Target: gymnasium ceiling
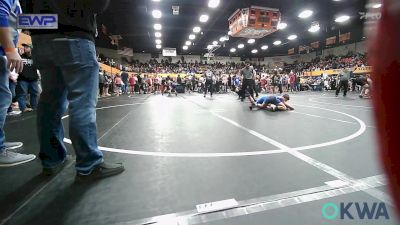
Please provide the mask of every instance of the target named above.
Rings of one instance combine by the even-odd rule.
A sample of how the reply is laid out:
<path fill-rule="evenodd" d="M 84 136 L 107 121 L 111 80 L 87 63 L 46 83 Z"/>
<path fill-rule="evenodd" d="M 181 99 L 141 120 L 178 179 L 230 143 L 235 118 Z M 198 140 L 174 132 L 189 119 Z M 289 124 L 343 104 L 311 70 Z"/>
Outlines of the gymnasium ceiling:
<path fill-rule="evenodd" d="M 207 52 L 206 47 L 214 41 L 219 41 L 220 37 L 228 34 L 228 19 L 236 9 L 243 8 L 253 5 L 277 8 L 282 12 L 282 22 L 287 23 L 287 27 L 261 39 L 256 39 L 256 43 L 249 45 L 246 38 L 231 38 L 225 42 L 214 54 L 224 56 L 261 57 L 279 55 L 287 55 L 289 49 L 294 47 L 298 49 L 299 45 L 308 45 L 312 42 L 319 41 L 322 48 L 325 44 L 325 38 L 343 33 L 351 32 L 351 42 L 362 40 L 363 36 L 363 21 L 360 17 L 359 12 L 366 12 L 365 5 L 368 0 L 232 0 L 221 0 L 218 8 L 208 8 L 208 0 L 162 0 L 158 2 L 153 0 L 112 0 L 110 6 L 104 14 L 98 16 L 99 31 L 102 23 L 106 25 L 108 34 L 120 35 L 123 39 L 119 41 L 119 46 L 132 48 L 134 52 L 161 53 L 161 49 L 156 49 L 154 24 L 159 22 L 162 26 L 161 34 L 162 47 L 169 47 L 176 48 L 178 54 L 203 54 Z M 181 49 L 196 25 L 201 27 L 201 33 L 198 33 L 187 50 Z M 98 46 L 116 49 L 116 45 L 110 45 L 110 39 L 100 32 L 97 42 Z M 317 33 L 307 32 L 313 21 L 318 21 L 321 28 Z M 298 14 L 305 9 L 313 10 L 313 15 L 306 19 L 299 18 Z M 335 22 L 336 17 L 343 14 L 350 16 L 350 20 L 340 24 Z M 160 19 L 154 19 L 151 12 L 156 9 L 163 13 Z M 209 20 L 205 23 L 198 22 L 201 14 L 209 14 Z M 179 15 L 172 15 L 172 6 L 179 6 Z M 297 34 L 297 39 L 290 41 L 286 38 L 292 34 Z M 277 40 L 281 40 L 282 44 L 278 46 L 271 44 Z M 236 48 L 239 43 L 246 44 L 242 50 Z M 261 50 L 262 45 L 270 46 L 266 51 Z M 234 47 L 238 50 L 234 54 L 229 51 Z M 257 54 L 250 53 L 254 49 L 259 49 Z"/>

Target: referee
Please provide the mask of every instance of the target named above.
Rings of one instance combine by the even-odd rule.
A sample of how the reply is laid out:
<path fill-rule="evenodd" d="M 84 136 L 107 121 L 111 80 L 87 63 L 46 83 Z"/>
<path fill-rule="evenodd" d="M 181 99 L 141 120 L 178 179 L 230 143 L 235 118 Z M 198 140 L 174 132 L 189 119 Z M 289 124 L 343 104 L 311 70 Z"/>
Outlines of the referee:
<path fill-rule="evenodd" d="M 254 96 L 253 91 L 255 82 L 254 81 L 254 72 L 252 68 L 250 66 L 250 62 L 246 60 L 245 67 L 241 70 L 241 74 L 243 78 L 242 88 L 242 92 L 241 101 L 245 101 L 244 100 L 246 93 L 246 89 L 249 88 L 249 92 L 252 98 L 254 98 Z"/>

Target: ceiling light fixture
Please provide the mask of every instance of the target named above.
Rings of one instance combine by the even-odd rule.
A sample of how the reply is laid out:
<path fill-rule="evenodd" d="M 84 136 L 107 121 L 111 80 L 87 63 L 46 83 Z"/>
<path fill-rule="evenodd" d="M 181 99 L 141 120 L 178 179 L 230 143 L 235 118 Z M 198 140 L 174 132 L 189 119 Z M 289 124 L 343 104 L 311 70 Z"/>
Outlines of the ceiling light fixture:
<path fill-rule="evenodd" d="M 250 52 L 254 54 L 258 52 L 258 50 L 256 49 L 254 49 Z"/>
<path fill-rule="evenodd" d="M 190 34 L 189 37 L 190 40 L 194 40 L 195 39 L 195 35 L 194 34 Z"/>
<path fill-rule="evenodd" d="M 343 15 L 338 17 L 335 19 L 335 22 L 342 23 L 348 21 L 350 18 L 351 17 L 347 15 Z"/>
<path fill-rule="evenodd" d="M 155 32 L 155 37 L 159 38 L 163 36 L 162 35 L 161 32 Z"/>
<path fill-rule="evenodd" d="M 213 45 L 217 45 L 218 43 L 218 41 L 213 41 L 212 43 Z"/>
<path fill-rule="evenodd" d="M 162 42 L 160 39 L 157 39 L 155 40 L 156 44 L 160 45 Z"/>
<path fill-rule="evenodd" d="M 240 49 L 244 48 L 244 44 L 238 44 L 238 48 Z"/>
<path fill-rule="evenodd" d="M 199 33 L 201 30 L 201 28 L 197 26 L 193 28 L 193 32 L 195 33 Z"/>
<path fill-rule="evenodd" d="M 186 41 L 185 44 L 186 45 L 188 46 L 191 45 L 191 41 Z"/>
<path fill-rule="evenodd" d="M 302 11 L 298 16 L 299 17 L 303 19 L 310 17 L 313 13 L 313 11 L 307 9 L 307 10 Z"/>
<path fill-rule="evenodd" d="M 320 27 L 318 23 L 314 24 L 312 24 L 310 28 L 309 27 L 308 31 L 313 33 L 319 31 L 320 29 Z"/>
<path fill-rule="evenodd" d="M 208 21 L 209 17 L 208 15 L 201 15 L 199 19 L 200 22 L 205 23 Z"/>
<path fill-rule="evenodd" d="M 208 7 L 213 8 L 219 7 L 217 6 L 220 4 L 220 0 L 209 0 Z"/>
<path fill-rule="evenodd" d="M 231 48 L 230 51 L 231 52 L 236 52 L 236 49 L 235 48 Z"/>
<path fill-rule="evenodd" d="M 286 39 L 290 40 L 293 40 L 297 38 L 297 35 L 293 34 L 287 37 L 289 38 Z"/>
<path fill-rule="evenodd" d="M 286 28 L 287 27 L 287 23 L 282 22 L 278 24 L 277 27 L 278 30 L 282 30 Z"/>
<path fill-rule="evenodd" d="M 184 47 L 183 45 L 183 50 L 187 50 L 188 48 L 189 47 L 185 45 Z"/>
<path fill-rule="evenodd" d="M 272 43 L 275 45 L 276 45 L 276 46 L 281 44 L 282 42 L 279 40 L 276 41 Z"/>
<path fill-rule="evenodd" d="M 162 25 L 160 24 L 154 24 L 154 29 L 157 30 L 161 30 L 162 29 Z"/>
<path fill-rule="evenodd" d="M 382 4 L 379 3 L 377 4 L 372 5 L 372 8 L 378 9 L 376 8 L 381 8 Z"/>
<path fill-rule="evenodd" d="M 160 45 L 156 45 L 156 47 L 157 49 L 161 49 L 163 47 Z"/>
<path fill-rule="evenodd" d="M 152 16 L 157 19 L 162 17 L 162 14 L 160 10 L 153 10 L 152 12 Z"/>
<path fill-rule="evenodd" d="M 221 42 L 225 42 L 226 41 L 225 37 L 222 37 L 218 40 Z"/>
<path fill-rule="evenodd" d="M 255 43 L 255 39 L 250 39 L 247 41 L 250 45 L 251 44 Z"/>
<path fill-rule="evenodd" d="M 268 49 L 268 45 L 264 45 L 260 48 L 263 50 L 267 50 Z"/>

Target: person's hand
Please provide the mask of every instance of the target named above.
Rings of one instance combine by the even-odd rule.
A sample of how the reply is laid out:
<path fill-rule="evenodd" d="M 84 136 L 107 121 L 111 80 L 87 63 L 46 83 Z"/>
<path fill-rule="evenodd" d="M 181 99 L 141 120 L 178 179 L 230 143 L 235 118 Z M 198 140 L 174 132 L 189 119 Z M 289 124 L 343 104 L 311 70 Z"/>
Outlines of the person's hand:
<path fill-rule="evenodd" d="M 23 65 L 22 60 L 20 56 L 17 51 L 12 51 L 14 52 L 6 52 L 7 64 L 7 68 L 11 71 L 15 70 L 16 73 L 21 73 L 23 69 Z"/>

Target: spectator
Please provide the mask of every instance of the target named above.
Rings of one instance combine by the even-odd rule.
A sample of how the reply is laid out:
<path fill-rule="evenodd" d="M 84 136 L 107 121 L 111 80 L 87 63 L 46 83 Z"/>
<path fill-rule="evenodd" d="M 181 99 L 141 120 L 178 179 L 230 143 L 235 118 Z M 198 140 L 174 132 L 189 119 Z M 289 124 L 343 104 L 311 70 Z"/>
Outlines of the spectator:
<path fill-rule="evenodd" d="M 69 132 L 76 155 L 76 162 L 77 178 L 82 179 L 96 179 L 115 175 L 124 171 L 122 164 L 109 163 L 104 161 L 103 154 L 99 149 L 97 144 L 96 107 L 98 87 L 98 75 L 99 67 L 96 57 L 94 38 L 96 31 L 96 14 L 101 13 L 108 6 L 109 0 L 84 1 L 88 4 L 75 4 L 75 1 L 63 1 L 41 0 L 34 3 L 33 13 L 53 13 L 58 14 L 58 29 L 32 30 L 32 39 L 34 48 L 41 51 L 33 51 L 33 60 L 41 71 L 43 91 L 39 101 L 37 121 L 40 149 L 40 159 L 42 160 L 43 174 L 51 176 L 61 171 L 68 161 L 67 150 L 63 142 L 64 134 L 61 118 L 69 107 Z M 68 13 L 71 9 L 79 11 L 79 15 Z"/>
<path fill-rule="evenodd" d="M 19 73 L 18 78 L 16 96 L 18 101 L 18 105 L 21 112 L 30 112 L 37 109 L 38 100 L 39 94 L 39 88 L 38 84 L 39 76 L 36 66 L 33 65 L 32 60 L 32 54 L 31 56 L 32 46 L 29 44 L 23 44 L 24 48 L 24 54 L 22 55 L 24 66 L 23 72 Z M 30 95 L 30 104 L 31 108 L 26 108 L 26 101 L 28 92 Z"/>
<path fill-rule="evenodd" d="M 8 84 L 10 71 L 15 70 L 16 74 L 22 72 L 23 68 L 22 60 L 17 51 L 16 46 L 18 39 L 18 31 L 16 27 L 16 23 L 17 17 L 22 11 L 18 0 L 0 0 L 0 55 L 1 53 L 0 62 L 0 167 L 10 167 L 26 163 L 35 159 L 35 155 L 28 155 L 14 152 L 10 150 L 23 146 L 22 142 L 6 142 L 5 137 L 4 126 L 7 113 L 7 108 L 11 105 L 12 97 Z"/>

